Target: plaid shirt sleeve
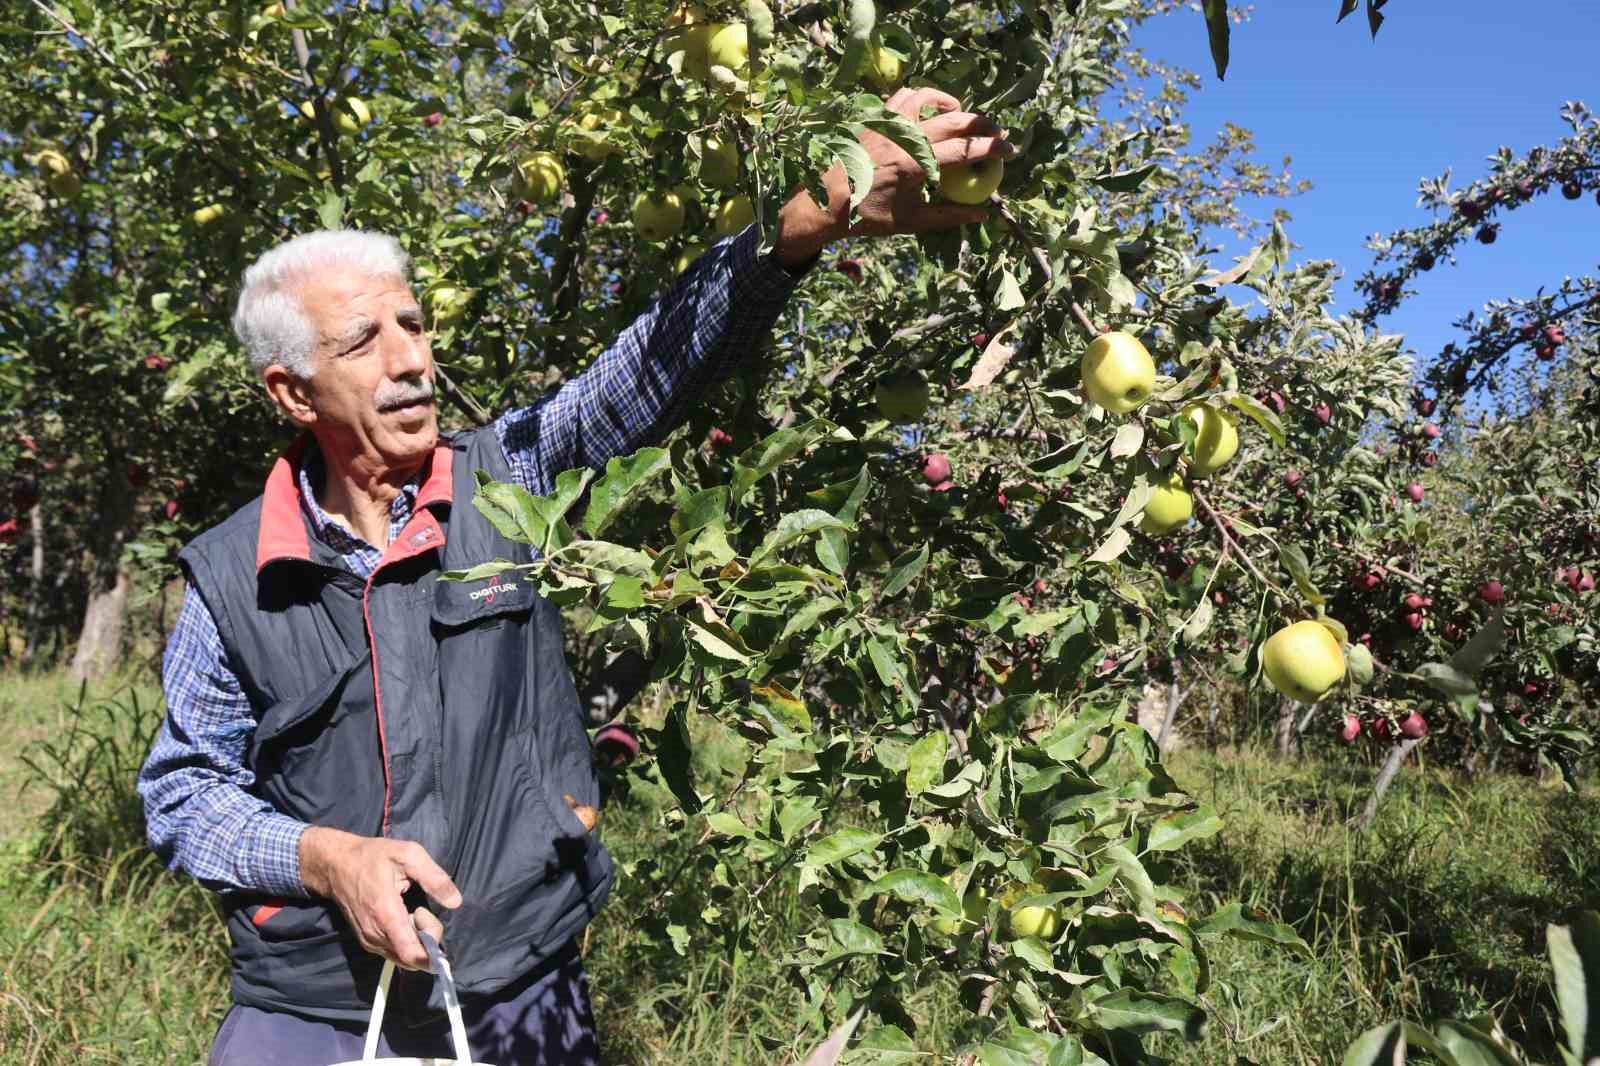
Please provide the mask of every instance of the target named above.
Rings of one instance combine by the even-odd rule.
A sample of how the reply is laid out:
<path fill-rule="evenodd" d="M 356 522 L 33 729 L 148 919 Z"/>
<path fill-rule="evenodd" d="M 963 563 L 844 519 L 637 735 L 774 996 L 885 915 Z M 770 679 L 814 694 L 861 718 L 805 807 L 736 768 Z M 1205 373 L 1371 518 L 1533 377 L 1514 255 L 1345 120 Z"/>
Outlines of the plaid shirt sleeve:
<path fill-rule="evenodd" d="M 249 791 L 255 775 L 242 764 L 257 723 L 253 711 L 228 660 L 214 618 L 191 584 L 163 658 L 163 682 L 168 712 L 137 781 L 146 816 L 148 841 L 168 868 L 185 871 L 213 890 L 246 889 L 293 897 L 308 896 L 300 878 L 299 841 L 307 825 L 280 813 Z"/>
<path fill-rule="evenodd" d="M 495 421 L 495 430 L 517 482 L 533 494 L 549 493 L 559 472 L 576 467 L 600 468 L 609 459 L 657 442 L 683 421 L 690 407 L 766 339 L 806 270 L 790 271 L 771 257 L 758 254 L 759 234 L 753 225 L 735 237 L 720 242 L 702 256 L 607 348 L 583 374 L 529 407 L 510 410 Z"/>

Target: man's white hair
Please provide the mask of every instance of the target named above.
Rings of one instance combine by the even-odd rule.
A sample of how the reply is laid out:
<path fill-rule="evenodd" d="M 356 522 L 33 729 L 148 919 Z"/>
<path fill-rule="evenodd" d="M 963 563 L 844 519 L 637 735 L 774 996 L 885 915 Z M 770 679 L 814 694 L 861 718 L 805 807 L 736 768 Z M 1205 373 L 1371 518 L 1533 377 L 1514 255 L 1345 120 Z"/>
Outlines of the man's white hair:
<path fill-rule="evenodd" d="M 333 266 L 357 268 L 374 277 L 397 277 L 409 283 L 410 258 L 395 238 L 385 234 L 353 230 L 316 231 L 298 236 L 271 248 L 244 272 L 241 292 L 232 325 L 258 373 L 277 362 L 303 381 L 311 376 L 315 333 L 296 290 L 318 268 Z"/>

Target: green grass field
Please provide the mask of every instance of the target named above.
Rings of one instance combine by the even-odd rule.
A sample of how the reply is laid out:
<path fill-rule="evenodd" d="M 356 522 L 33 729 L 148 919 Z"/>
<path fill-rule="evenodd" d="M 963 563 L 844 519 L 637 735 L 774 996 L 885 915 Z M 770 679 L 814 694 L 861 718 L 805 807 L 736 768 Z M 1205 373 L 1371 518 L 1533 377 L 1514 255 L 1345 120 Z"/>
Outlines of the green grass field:
<path fill-rule="evenodd" d="M 1181 853 L 1174 874 L 1201 915 L 1223 900 L 1241 899 L 1294 925 L 1313 949 L 1306 958 L 1227 939 L 1213 951 L 1212 1023 L 1199 1043 L 1168 1042 L 1155 1049 L 1175 1063 L 1335 1064 L 1353 1036 L 1382 1020 L 1494 1012 L 1540 1059 L 1554 1058 L 1543 927 L 1579 905 L 1600 906 L 1600 796 L 1571 794 L 1516 777 L 1464 779 L 1426 767 L 1403 772 L 1372 831 L 1354 834 L 1344 821 L 1364 800 L 1372 769 L 1311 758 L 1286 764 L 1246 752 L 1176 756 L 1173 772 L 1190 791 L 1217 806 L 1227 825 L 1221 836 Z M 133 777 L 160 701 L 154 685 L 103 686 L 84 697 L 61 679 L 0 678 L 0 725 L 11 740 L 0 752 L 0 896 L 0 1061 L 8 1063 L 201 1063 L 226 1006 L 227 947 L 207 892 L 165 873 L 143 845 Z M 665 910 L 695 914 L 707 902 L 692 889 L 672 901 L 649 898 L 624 873 L 610 907 L 591 931 L 587 953 L 607 1057 L 618 1063 L 784 1063 L 816 1041 L 819 1032 L 801 1028 L 805 1003 L 781 965 L 784 943 L 799 934 L 795 894 L 780 881 L 763 899 L 771 949 L 730 956 L 707 937 L 677 951 L 649 935 Z M 672 863 L 695 845 L 690 833 L 663 831 L 649 796 L 609 807 L 602 829 L 623 870 L 638 862 Z M 953 1061 L 957 1048 L 953 989 L 933 986 L 903 1007 L 930 1062 Z"/>

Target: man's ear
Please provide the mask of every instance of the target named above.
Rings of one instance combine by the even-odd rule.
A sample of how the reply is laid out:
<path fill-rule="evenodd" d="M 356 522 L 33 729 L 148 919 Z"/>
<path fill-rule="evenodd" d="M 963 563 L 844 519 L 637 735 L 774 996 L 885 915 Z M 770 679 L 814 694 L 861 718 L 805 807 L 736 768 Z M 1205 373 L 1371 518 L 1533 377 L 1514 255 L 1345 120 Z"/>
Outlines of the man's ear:
<path fill-rule="evenodd" d="M 300 425 L 309 427 L 317 421 L 317 413 L 311 401 L 309 381 L 297 377 L 281 364 L 271 364 L 263 373 L 263 382 L 268 393 L 286 415 Z"/>

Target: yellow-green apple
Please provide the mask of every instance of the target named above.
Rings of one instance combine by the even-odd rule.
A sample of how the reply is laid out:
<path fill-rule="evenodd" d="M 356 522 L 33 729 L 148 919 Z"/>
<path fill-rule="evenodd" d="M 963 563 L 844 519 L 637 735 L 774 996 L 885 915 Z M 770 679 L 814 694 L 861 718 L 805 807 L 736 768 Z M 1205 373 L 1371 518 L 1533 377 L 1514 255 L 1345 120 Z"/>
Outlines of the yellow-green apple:
<path fill-rule="evenodd" d="M 742 75 L 747 65 L 749 48 L 747 26 L 741 21 L 720 26 L 708 41 L 707 58 L 710 66 L 721 66 Z"/>
<path fill-rule="evenodd" d="M 742 194 L 725 200 L 717 211 L 714 220 L 714 232 L 720 238 L 738 234 L 756 219 L 752 202 L 748 196 Z"/>
<path fill-rule="evenodd" d="M 1146 505 L 1143 517 L 1140 522 L 1140 529 L 1148 534 L 1158 536 L 1171 532 L 1186 524 L 1193 515 L 1193 499 L 1181 475 L 1174 473 L 1164 482 L 1157 485 Z"/>
<path fill-rule="evenodd" d="M 598 139 L 589 138 L 573 141 L 572 148 L 578 155 L 593 162 L 598 162 L 617 152 L 617 148 L 604 138 L 605 131 L 621 127 L 626 120 L 622 110 L 612 108 L 588 111 L 578 122 L 578 128 L 587 132 L 599 131 L 602 136 Z"/>
<path fill-rule="evenodd" d="M 1302 703 L 1313 703 L 1319 700 L 1345 676 L 1345 659 L 1339 641 L 1328 628 L 1315 621 L 1306 620 L 1284 627 L 1266 641 L 1261 652 L 1263 668 L 1272 687 L 1285 696 Z"/>
<path fill-rule="evenodd" d="M 1194 425 L 1197 433 L 1189 463 L 1190 472 L 1196 476 L 1208 476 L 1227 464 L 1236 454 L 1239 443 L 1236 419 L 1232 412 L 1206 403 L 1197 403 L 1184 407 L 1182 415 Z"/>
<path fill-rule="evenodd" d="M 674 273 L 681 274 L 687 270 L 698 258 L 706 252 L 707 246 L 701 242 L 691 242 L 683 247 L 678 254 L 674 263 Z"/>
<path fill-rule="evenodd" d="M 1060 915 L 1054 906 L 1013 906 L 1012 901 L 1044 893 L 1046 888 L 1040 884 L 1013 885 L 1002 897 L 1002 903 L 1006 906 L 1005 921 L 1006 932 L 1011 938 L 1036 937 L 1047 940 L 1053 939 L 1060 930 Z"/>
<path fill-rule="evenodd" d="M 192 215 L 193 222 L 199 226 L 205 226 L 226 216 L 227 212 L 226 205 L 213 203 L 195 210 Z"/>
<path fill-rule="evenodd" d="M 1004 161 L 997 155 L 962 164 L 951 164 L 940 168 L 939 191 L 945 199 L 961 204 L 972 205 L 986 202 L 1000 185 L 1004 175 Z"/>
<path fill-rule="evenodd" d="M 372 114 L 367 104 L 358 97 L 350 97 L 345 102 L 345 108 L 336 113 L 336 123 L 343 132 L 353 134 L 372 121 Z"/>
<path fill-rule="evenodd" d="M 737 144 L 714 137 L 707 137 L 703 143 L 700 164 L 700 178 L 706 185 L 716 188 L 729 188 L 737 183 L 740 166 L 740 157 Z"/>
<path fill-rule="evenodd" d="M 860 76 L 861 82 L 878 93 L 885 95 L 892 94 L 899 86 L 903 72 L 903 66 L 900 57 L 894 52 L 885 48 L 875 39 L 869 47 L 865 65 Z"/>
<path fill-rule="evenodd" d="M 974 926 L 982 923 L 987 912 L 989 894 L 987 888 L 981 886 L 970 886 L 962 901 L 963 917 L 959 919 L 943 915 L 936 917 L 930 924 L 935 931 L 947 937 L 956 935 L 961 932 L 964 926 Z M 944 878 L 953 887 L 959 882 L 959 871 L 953 871 Z"/>
<path fill-rule="evenodd" d="M 875 405 L 882 416 L 897 425 L 913 423 L 921 419 L 926 412 L 929 401 L 929 390 L 926 378 L 917 370 L 902 370 L 880 377 L 875 386 L 874 395 Z"/>
<path fill-rule="evenodd" d="M 472 290 L 459 288 L 449 285 L 443 285 L 430 290 L 429 301 L 435 328 L 452 325 L 460 320 L 465 312 L 472 296 Z"/>
<path fill-rule="evenodd" d="M 635 229 L 642 238 L 651 241 L 665 241 L 677 234 L 684 224 L 685 206 L 678 193 L 670 189 L 639 193 L 633 201 L 632 210 Z"/>
<path fill-rule="evenodd" d="M 81 183 L 74 171 L 69 160 L 63 152 L 53 148 L 47 148 L 42 150 L 34 157 L 37 165 L 45 174 L 46 185 L 55 196 L 62 199 L 73 199 L 81 192 Z"/>
<path fill-rule="evenodd" d="M 276 2 L 267 5 L 260 10 L 260 17 L 267 19 L 283 18 L 287 11 L 281 2 Z"/>
<path fill-rule="evenodd" d="M 1089 345 L 1083 360 L 1081 376 L 1085 393 L 1089 399 L 1112 413 L 1125 414 L 1136 409 L 1148 400 L 1155 384 L 1156 370 L 1150 355 L 1142 343 L 1132 335 L 1122 331 L 1112 331 L 1099 336 Z"/>
<path fill-rule="evenodd" d="M 536 151 L 522 158 L 516 165 L 513 172 L 513 192 L 519 199 L 538 204 L 550 202 L 559 196 L 565 181 L 565 170 L 554 154 L 547 151 Z"/>

